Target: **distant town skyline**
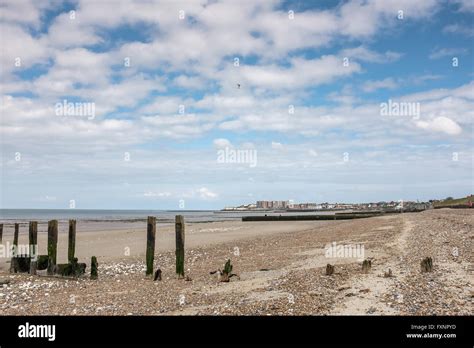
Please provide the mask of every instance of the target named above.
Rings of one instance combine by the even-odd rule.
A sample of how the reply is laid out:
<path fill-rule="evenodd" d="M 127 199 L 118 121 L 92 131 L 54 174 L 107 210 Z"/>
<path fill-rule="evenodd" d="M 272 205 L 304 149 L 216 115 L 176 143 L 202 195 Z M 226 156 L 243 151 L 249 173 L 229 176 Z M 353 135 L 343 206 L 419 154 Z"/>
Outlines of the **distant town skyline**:
<path fill-rule="evenodd" d="M 463 197 L 474 191 L 474 70 L 472 17 L 474 8 L 470 0 L 380 1 L 163 1 L 57 1 L 3 0 L 0 13 L 2 41 L 0 79 L 0 155 L 0 208 L 82 209 L 216 209 L 269 199 L 302 202 L 369 202 Z"/>

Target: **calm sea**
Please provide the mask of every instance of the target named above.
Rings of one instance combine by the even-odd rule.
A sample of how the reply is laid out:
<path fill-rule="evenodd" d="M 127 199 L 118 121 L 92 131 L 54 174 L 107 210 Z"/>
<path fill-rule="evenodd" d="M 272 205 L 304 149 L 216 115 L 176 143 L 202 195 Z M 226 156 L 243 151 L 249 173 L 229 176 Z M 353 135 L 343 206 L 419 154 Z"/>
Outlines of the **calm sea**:
<path fill-rule="evenodd" d="M 260 212 L 256 211 L 242 212 L 204 211 L 199 211 L 179 210 L 175 211 L 167 210 L 105 210 L 71 209 L 0 209 L 0 222 L 6 223 L 35 221 L 44 222 L 54 219 L 61 221 L 66 221 L 70 219 L 75 219 L 81 221 L 101 221 L 132 222 L 145 221 L 148 216 L 155 216 L 159 222 L 174 222 L 175 215 L 184 215 L 185 221 L 192 222 L 208 222 L 219 221 L 240 220 L 242 216 L 249 215 L 278 215 L 282 212 Z M 299 215 L 306 214 L 316 214 L 314 213 L 300 213 L 282 213 L 290 215 L 295 214 Z"/>

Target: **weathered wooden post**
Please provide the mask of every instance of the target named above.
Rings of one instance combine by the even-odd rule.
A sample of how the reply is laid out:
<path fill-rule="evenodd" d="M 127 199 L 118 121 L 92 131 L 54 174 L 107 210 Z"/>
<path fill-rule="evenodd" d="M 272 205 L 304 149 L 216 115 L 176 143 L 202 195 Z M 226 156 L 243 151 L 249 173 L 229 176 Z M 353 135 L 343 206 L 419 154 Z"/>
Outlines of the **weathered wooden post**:
<path fill-rule="evenodd" d="M 421 271 L 422 273 L 427 272 L 431 272 L 433 268 L 433 264 L 432 259 L 431 257 L 425 257 L 421 262 Z"/>
<path fill-rule="evenodd" d="M 155 244 L 156 228 L 156 217 L 148 216 L 147 225 L 147 237 L 146 260 L 146 275 L 153 275 L 154 261 Z"/>
<path fill-rule="evenodd" d="M 326 275 L 329 275 L 327 276 L 334 274 L 334 266 L 330 264 L 327 264 L 326 269 Z"/>
<path fill-rule="evenodd" d="M 58 220 L 52 220 L 48 222 L 48 262 L 47 275 L 53 275 L 56 264 L 57 254 L 58 229 Z"/>
<path fill-rule="evenodd" d="M 3 224 L 0 224 L 0 243 L 2 243 L 3 229 Z"/>
<path fill-rule="evenodd" d="M 98 265 L 97 258 L 94 256 L 92 256 L 91 259 L 91 270 L 90 279 L 94 280 L 98 279 Z"/>
<path fill-rule="evenodd" d="M 73 263 L 75 256 L 75 250 L 76 230 L 76 220 L 69 220 L 69 224 L 68 243 L 68 261 L 69 263 Z"/>
<path fill-rule="evenodd" d="M 18 258 L 17 260 L 18 254 L 18 248 L 19 228 L 19 223 L 15 223 L 14 226 L 14 231 L 13 250 L 12 257 L 10 267 L 10 272 L 12 273 L 16 273 L 18 268 L 17 263 L 18 265 Z"/>
<path fill-rule="evenodd" d="M 182 215 L 176 215 L 175 221 L 176 243 L 176 272 L 180 278 L 184 277 L 184 261 L 185 253 L 184 249 L 185 237 L 185 226 L 184 219 Z"/>
<path fill-rule="evenodd" d="M 34 275 L 36 274 L 37 266 L 38 251 L 37 240 L 37 225 L 38 225 L 37 221 L 30 221 L 29 226 L 29 245 L 30 267 L 30 274 Z"/>
<path fill-rule="evenodd" d="M 365 273 L 369 273 L 369 272 L 371 268 L 371 260 L 367 259 L 365 259 L 362 264 L 362 272 Z"/>

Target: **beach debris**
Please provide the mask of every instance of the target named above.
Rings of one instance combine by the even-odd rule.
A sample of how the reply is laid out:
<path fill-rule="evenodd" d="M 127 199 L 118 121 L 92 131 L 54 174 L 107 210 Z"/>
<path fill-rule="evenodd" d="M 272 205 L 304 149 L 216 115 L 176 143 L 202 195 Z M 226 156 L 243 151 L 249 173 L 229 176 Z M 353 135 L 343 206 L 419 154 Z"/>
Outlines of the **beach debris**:
<path fill-rule="evenodd" d="M 388 271 L 384 272 L 384 277 L 387 278 L 393 277 L 392 271 L 389 267 Z"/>
<path fill-rule="evenodd" d="M 176 215 L 175 220 L 175 224 L 176 246 L 176 273 L 178 274 L 178 278 L 184 278 L 184 264 L 185 254 L 184 250 L 185 236 L 185 228 L 184 217 L 181 215 Z"/>
<path fill-rule="evenodd" d="M 219 269 L 215 271 L 210 272 L 211 275 L 218 273 L 218 280 L 221 282 L 229 282 L 231 277 L 237 277 L 240 281 L 240 277 L 236 274 L 232 273 L 233 265 L 232 267 L 231 261 L 229 258 L 225 264 L 223 272 Z"/>
<path fill-rule="evenodd" d="M 232 272 L 233 267 L 229 258 L 225 264 L 224 269 L 222 273 L 221 282 L 228 282 L 233 275 Z"/>
<path fill-rule="evenodd" d="M 152 275 L 153 273 L 154 254 L 155 250 L 156 223 L 156 217 L 148 216 L 147 223 L 147 236 L 146 259 L 146 275 Z"/>
<path fill-rule="evenodd" d="M 367 259 L 365 259 L 362 264 L 362 272 L 365 273 L 369 273 L 369 272 L 371 268 L 371 260 Z"/>
<path fill-rule="evenodd" d="M 347 290 L 351 288 L 351 286 L 340 286 L 342 287 L 338 288 L 338 291 L 343 291 Z"/>
<path fill-rule="evenodd" d="M 377 310 L 376 308 L 372 306 L 373 307 L 371 307 L 365 312 L 368 314 L 372 314 L 376 312 Z"/>
<path fill-rule="evenodd" d="M 264 268 L 258 270 L 261 272 L 265 272 L 270 271 L 270 269 Z"/>
<path fill-rule="evenodd" d="M 333 265 L 329 264 L 327 264 L 326 269 L 326 275 L 329 275 L 327 276 L 334 274 L 335 267 Z"/>
<path fill-rule="evenodd" d="M 431 272 L 433 268 L 432 258 L 430 257 L 425 257 L 421 262 L 421 272 L 423 273 L 427 272 Z"/>
<path fill-rule="evenodd" d="M 8 285 L 10 283 L 10 279 L 2 278 L 0 278 L 0 284 L 1 286 L 6 285 Z"/>
<path fill-rule="evenodd" d="M 161 281 L 162 279 L 162 272 L 160 268 L 158 268 L 155 273 L 154 277 L 154 281 L 158 281 L 156 280 Z"/>
<path fill-rule="evenodd" d="M 91 270 L 90 279 L 92 280 L 96 280 L 98 277 L 98 264 L 96 256 L 92 256 L 91 259 Z"/>
<path fill-rule="evenodd" d="M 48 260 L 47 275 L 54 275 L 54 266 L 56 265 L 57 253 L 58 230 L 58 220 L 52 220 L 48 222 L 48 248 L 47 246 L 48 254 Z"/>
<path fill-rule="evenodd" d="M 187 275 L 185 277 L 185 281 L 192 281 L 192 278 Z"/>
<path fill-rule="evenodd" d="M 359 292 L 362 293 L 366 293 L 370 292 L 370 289 L 368 288 L 364 289 L 360 289 Z"/>

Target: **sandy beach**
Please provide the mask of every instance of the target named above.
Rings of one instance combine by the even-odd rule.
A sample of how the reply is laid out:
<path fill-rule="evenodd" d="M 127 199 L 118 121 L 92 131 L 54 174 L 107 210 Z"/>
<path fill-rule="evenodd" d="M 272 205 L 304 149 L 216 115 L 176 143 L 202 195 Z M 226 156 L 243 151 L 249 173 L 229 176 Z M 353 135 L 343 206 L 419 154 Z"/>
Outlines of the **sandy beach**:
<path fill-rule="evenodd" d="M 471 209 L 441 209 L 344 221 L 258 222 L 230 221 L 186 224 L 186 251 L 185 268 L 190 280 L 177 279 L 174 267 L 174 224 L 158 224 L 155 254 L 155 269 L 159 267 L 163 273 L 163 280 L 155 282 L 145 276 L 146 225 L 142 223 L 124 224 L 120 228 L 106 229 L 106 224 L 81 229 L 81 222 L 77 228 L 76 256 L 89 267 L 90 256 L 97 256 L 99 264 L 99 280 L 93 281 L 86 276 L 77 280 L 8 273 L 9 259 L 0 258 L 0 279 L 11 281 L 0 289 L 0 314 L 8 315 L 276 315 L 457 315 L 474 313 L 474 277 L 473 261 L 474 215 Z M 361 271 L 361 258 L 349 257 L 328 257 L 327 245 L 340 245 L 363 246 L 363 258 L 372 260 L 372 269 L 366 274 Z M 209 272 L 222 268 L 227 259 L 231 259 L 234 273 L 239 274 L 228 283 L 219 282 L 216 275 Z M 67 236 L 65 223 L 60 229 L 58 248 L 58 262 L 66 262 Z M 420 273 L 420 259 L 429 256 L 433 258 L 434 270 L 428 273 Z M 40 254 L 46 253 L 46 234 L 40 230 L 38 237 Z M 3 244 L 13 241 L 12 228 L 4 230 Z M 20 227 L 20 243 L 27 243 L 27 227 Z M 335 274 L 328 276 L 324 274 L 327 263 L 335 265 Z M 383 277 L 389 268 L 393 277 Z"/>

